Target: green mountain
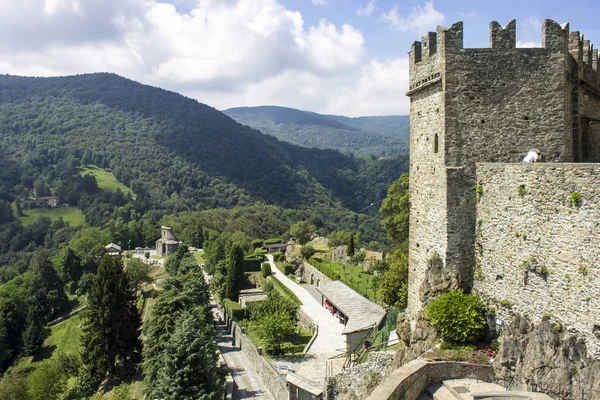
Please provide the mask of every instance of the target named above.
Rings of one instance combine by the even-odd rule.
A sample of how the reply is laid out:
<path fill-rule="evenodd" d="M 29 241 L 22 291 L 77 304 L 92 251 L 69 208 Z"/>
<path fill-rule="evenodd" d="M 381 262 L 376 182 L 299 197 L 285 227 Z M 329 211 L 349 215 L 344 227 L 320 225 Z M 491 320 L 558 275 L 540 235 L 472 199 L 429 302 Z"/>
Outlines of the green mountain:
<path fill-rule="evenodd" d="M 111 74 L 100 73 L 65 77 L 37 78 L 0 75 L 0 164 L 7 164 L 7 171 L 19 170 L 6 175 L 0 170 L 0 197 L 10 201 L 14 198 L 14 187 L 31 188 L 42 179 L 51 186 L 54 179 L 71 176 L 65 172 L 81 166 L 95 165 L 112 171 L 115 177 L 137 194 L 136 201 L 157 208 L 181 211 L 264 203 L 299 209 L 333 208 L 358 210 L 381 199 L 391 182 L 407 169 L 407 156 L 386 160 L 364 160 L 346 156 L 337 151 L 312 149 L 289 144 L 241 124 L 213 108 L 173 92 L 145 85 Z M 314 118 L 326 118 L 331 126 L 344 127 L 348 125 L 343 118 L 322 116 L 315 113 Z M 368 120 L 350 119 L 353 123 L 374 124 Z"/>
<path fill-rule="evenodd" d="M 228 109 L 223 112 L 242 124 L 249 126 L 276 137 L 281 140 L 306 147 L 314 147 L 324 149 L 336 149 L 344 153 L 362 156 L 391 156 L 403 153 L 408 153 L 409 133 L 409 115 L 379 116 L 372 116 L 353 118 L 341 116 L 327 115 L 276 106 L 260 106 L 258 107 L 244 107 Z"/>

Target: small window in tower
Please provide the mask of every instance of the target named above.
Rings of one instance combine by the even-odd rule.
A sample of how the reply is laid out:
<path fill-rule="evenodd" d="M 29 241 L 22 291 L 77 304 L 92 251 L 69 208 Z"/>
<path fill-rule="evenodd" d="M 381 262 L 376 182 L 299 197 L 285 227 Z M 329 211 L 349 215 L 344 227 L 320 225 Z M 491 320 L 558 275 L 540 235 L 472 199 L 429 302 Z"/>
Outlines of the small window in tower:
<path fill-rule="evenodd" d="M 438 143 L 439 139 L 438 138 L 438 134 L 435 134 L 434 139 L 433 147 L 434 151 L 434 153 L 438 153 Z"/>

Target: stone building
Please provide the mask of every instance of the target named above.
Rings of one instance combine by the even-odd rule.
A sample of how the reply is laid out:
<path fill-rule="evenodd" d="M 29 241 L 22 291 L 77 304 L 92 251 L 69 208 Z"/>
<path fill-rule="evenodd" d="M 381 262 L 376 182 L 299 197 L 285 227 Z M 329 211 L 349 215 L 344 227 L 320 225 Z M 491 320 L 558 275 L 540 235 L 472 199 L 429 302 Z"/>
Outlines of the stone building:
<path fill-rule="evenodd" d="M 498 311 L 498 324 L 510 325 L 514 314 L 528 315 L 536 324 L 546 317 L 555 320 L 569 333 L 584 338 L 589 355 L 600 358 L 600 163 L 600 126 L 600 75 L 598 71 L 598 51 L 578 32 L 569 32 L 569 25 L 546 20 L 542 27 L 542 48 L 516 48 L 516 21 L 511 21 L 504 29 L 496 22 L 490 23 L 490 48 L 463 48 L 463 22 L 429 33 L 413 45 L 410 52 L 410 84 L 408 94 L 411 103 L 410 162 L 410 216 L 408 326 L 398 327 L 401 335 L 417 325 L 424 306 L 436 296 L 452 288 L 474 290 Z M 541 149 L 544 163 L 520 164 L 530 148 Z"/>
<path fill-rule="evenodd" d="M 172 228 L 164 226 L 161 226 L 161 238 L 156 241 L 156 252 L 159 256 L 166 257 L 171 254 L 177 251 L 179 244 L 172 230 Z"/>

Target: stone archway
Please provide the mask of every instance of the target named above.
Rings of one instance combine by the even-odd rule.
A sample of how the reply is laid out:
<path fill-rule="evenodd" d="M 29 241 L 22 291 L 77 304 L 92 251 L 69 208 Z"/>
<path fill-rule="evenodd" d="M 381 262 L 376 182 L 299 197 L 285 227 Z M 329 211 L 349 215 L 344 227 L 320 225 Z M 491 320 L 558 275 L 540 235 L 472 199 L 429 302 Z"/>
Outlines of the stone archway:
<path fill-rule="evenodd" d="M 317 288 L 320 284 L 320 280 L 317 280 L 316 284 Z"/>
<path fill-rule="evenodd" d="M 314 276 L 312 273 L 310 279 L 310 284 L 313 285 L 314 283 Z"/>

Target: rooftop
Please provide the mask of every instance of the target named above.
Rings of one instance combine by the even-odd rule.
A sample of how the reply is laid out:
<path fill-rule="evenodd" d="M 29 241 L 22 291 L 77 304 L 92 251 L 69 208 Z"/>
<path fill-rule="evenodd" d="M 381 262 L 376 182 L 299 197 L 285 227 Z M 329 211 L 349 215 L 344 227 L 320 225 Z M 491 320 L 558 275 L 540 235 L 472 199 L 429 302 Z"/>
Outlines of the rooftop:
<path fill-rule="evenodd" d="M 266 300 L 268 296 L 265 292 L 259 289 L 247 289 L 245 290 L 240 290 L 239 295 L 240 299 L 241 298 L 247 303 L 262 301 Z"/>
<path fill-rule="evenodd" d="M 323 389 L 316 384 L 308 380 L 290 372 L 288 372 L 286 376 L 286 381 L 291 384 L 315 396 L 321 396 L 323 393 Z"/>
<path fill-rule="evenodd" d="M 339 310 L 349 318 L 342 334 L 347 334 L 367 329 L 380 323 L 385 316 L 385 310 L 380 306 L 361 295 L 340 281 L 335 281 L 331 283 L 315 288 L 325 297 Z"/>

